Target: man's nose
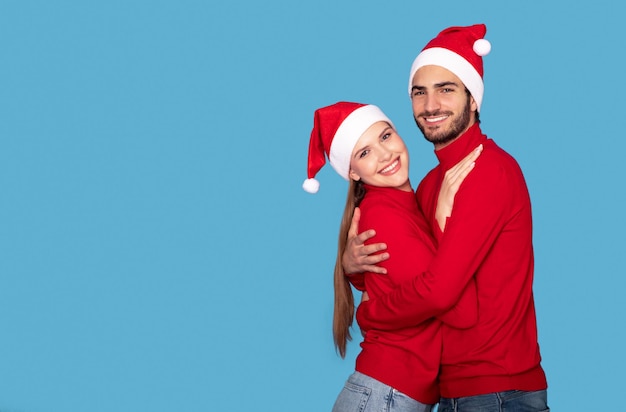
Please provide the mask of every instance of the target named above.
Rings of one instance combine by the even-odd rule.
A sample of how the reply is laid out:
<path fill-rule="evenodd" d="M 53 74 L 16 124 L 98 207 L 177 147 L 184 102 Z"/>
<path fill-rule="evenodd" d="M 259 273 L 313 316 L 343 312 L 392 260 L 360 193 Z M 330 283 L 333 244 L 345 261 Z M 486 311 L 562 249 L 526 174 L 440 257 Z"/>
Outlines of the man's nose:
<path fill-rule="evenodd" d="M 440 107 L 440 102 L 439 98 L 436 93 L 430 93 L 425 96 L 424 110 L 428 112 L 433 112 L 437 111 Z"/>

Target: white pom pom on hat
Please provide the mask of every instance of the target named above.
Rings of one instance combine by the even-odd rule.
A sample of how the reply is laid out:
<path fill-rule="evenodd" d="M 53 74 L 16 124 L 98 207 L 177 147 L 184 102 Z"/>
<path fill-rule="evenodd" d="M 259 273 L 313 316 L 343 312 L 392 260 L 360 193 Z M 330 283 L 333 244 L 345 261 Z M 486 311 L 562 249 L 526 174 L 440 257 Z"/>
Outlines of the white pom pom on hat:
<path fill-rule="evenodd" d="M 319 172 L 326 162 L 326 157 L 337 173 L 345 179 L 349 180 L 350 158 L 354 147 L 361 136 L 370 126 L 379 121 L 385 121 L 395 128 L 387 116 L 375 105 L 350 102 L 338 102 L 332 105 L 321 108 L 315 111 L 313 128 L 310 137 L 307 170 L 308 177 L 304 182 L 302 186 L 305 191 L 313 194 L 318 192 L 320 185 L 315 176 Z"/>
<path fill-rule="evenodd" d="M 479 39 L 474 42 L 473 49 L 476 54 L 481 57 L 485 56 L 489 54 L 491 50 L 491 44 L 488 40 L 484 39 Z"/>
<path fill-rule="evenodd" d="M 319 183 L 315 178 L 310 178 L 305 180 L 302 186 L 305 191 L 309 193 L 314 194 L 318 192 L 320 184 Z"/>
<path fill-rule="evenodd" d="M 483 74 L 483 57 L 491 52 L 491 43 L 485 39 L 486 27 L 483 23 L 470 26 L 456 26 L 447 28 L 442 31 L 424 47 L 413 62 L 410 72 L 408 90 L 410 97 L 411 95 L 415 73 L 423 66 L 434 65 L 442 67 L 450 71 L 460 78 L 475 100 L 479 111 L 482 103 L 484 89 Z"/>

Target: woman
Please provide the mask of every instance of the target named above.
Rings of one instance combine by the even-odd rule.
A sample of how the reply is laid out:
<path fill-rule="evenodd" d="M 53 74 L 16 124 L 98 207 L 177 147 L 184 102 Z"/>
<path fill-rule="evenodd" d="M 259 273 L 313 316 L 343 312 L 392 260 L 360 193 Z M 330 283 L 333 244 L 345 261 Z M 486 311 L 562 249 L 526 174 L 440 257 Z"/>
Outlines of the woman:
<path fill-rule="evenodd" d="M 361 212 L 360 228 L 374 230 L 387 241 L 387 250 L 392 257 L 382 263 L 388 271 L 386 275 L 367 273 L 349 278 L 354 287 L 374 297 L 389 292 L 396 284 L 411 278 L 425 269 L 435 253 L 435 249 L 428 225 L 418 209 L 408 173 L 409 159 L 407 148 L 391 122 L 378 107 L 359 103 L 339 102 L 316 111 L 309 149 L 308 178 L 302 187 L 313 194 L 320 188 L 314 177 L 324 164 L 326 155 L 336 172 L 349 181 L 348 196 L 340 228 L 338 253 L 335 269 L 335 303 L 333 329 L 335 345 L 341 356 L 345 357 L 347 341 L 351 339 L 350 330 L 354 315 L 354 299 L 348 278 L 343 273 L 341 260 L 354 210 L 358 206 Z M 356 363 L 356 369 L 337 398 L 333 411 L 430 411 L 439 398 L 437 379 L 441 349 L 440 324 L 444 322 L 458 328 L 471 327 L 475 321 L 477 314 L 474 284 L 469 285 L 474 290 L 464 294 L 463 301 L 439 319 L 432 319 L 414 327 L 395 331 L 369 331 L 365 334 Z M 452 211 L 454 195 L 465 177 L 470 172 L 482 148 L 478 149 L 448 172 L 438 200 L 437 218 L 441 229 L 445 230 L 445 221 Z"/>

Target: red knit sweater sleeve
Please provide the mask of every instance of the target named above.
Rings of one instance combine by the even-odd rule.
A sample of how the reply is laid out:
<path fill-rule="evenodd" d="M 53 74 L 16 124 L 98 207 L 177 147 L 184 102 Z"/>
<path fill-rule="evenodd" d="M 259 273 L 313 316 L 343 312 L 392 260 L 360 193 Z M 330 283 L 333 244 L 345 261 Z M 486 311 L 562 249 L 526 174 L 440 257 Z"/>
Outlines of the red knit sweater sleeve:
<path fill-rule="evenodd" d="M 475 325 L 478 319 L 478 299 L 475 279 L 472 278 L 461 295 L 457 303 L 449 310 L 436 316 L 441 321 L 449 326 L 459 329 L 464 329 L 469 328 Z M 423 223 L 424 230 L 431 233 L 431 226 L 438 243 L 443 235 L 443 233 L 438 224 L 429 225 L 422 210 L 418 210 L 418 216 Z"/>
<path fill-rule="evenodd" d="M 438 247 L 437 254 L 426 270 L 395 288 L 392 292 L 371 300 L 360 305 L 357 311 L 357 320 L 363 330 L 373 329 L 390 330 L 417 324 L 429 318 L 439 315 L 452 308 L 468 285 L 483 260 L 489 252 L 510 213 L 508 209 L 511 199 L 511 185 L 506 180 L 510 177 L 497 161 L 489 161 L 485 159 L 490 154 L 483 152 L 481 162 L 477 162 L 475 169 L 465 180 L 456 196 L 454 208 Z"/>
<path fill-rule="evenodd" d="M 366 290 L 364 274 L 362 273 L 358 273 L 354 274 L 348 274 L 344 275 L 346 276 L 348 280 L 354 288 L 362 292 Z"/>
<path fill-rule="evenodd" d="M 387 275 L 369 274 L 380 278 L 381 276 L 397 284 L 418 274 L 425 269 L 430 262 L 434 253 L 434 247 L 427 235 L 417 230 L 415 226 L 407 221 L 407 212 L 398 208 L 388 199 L 378 196 L 375 201 L 369 202 L 361 208 L 360 228 L 376 230 L 376 236 L 368 240 L 366 244 L 384 241 L 387 245 L 386 252 L 390 252 L 390 258 L 378 264 L 387 269 Z"/>
<path fill-rule="evenodd" d="M 436 316 L 441 321 L 449 326 L 459 329 L 466 329 L 476 325 L 478 318 L 478 300 L 477 295 L 476 282 L 474 278 L 471 278 L 456 304 L 449 310 Z"/>

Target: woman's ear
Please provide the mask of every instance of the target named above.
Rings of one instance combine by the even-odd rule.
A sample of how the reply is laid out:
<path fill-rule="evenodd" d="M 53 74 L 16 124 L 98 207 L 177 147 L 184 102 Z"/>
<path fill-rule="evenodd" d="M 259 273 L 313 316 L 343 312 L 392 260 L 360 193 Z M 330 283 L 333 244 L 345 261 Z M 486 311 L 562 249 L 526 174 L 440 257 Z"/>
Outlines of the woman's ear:
<path fill-rule="evenodd" d="M 349 174 L 349 176 L 352 180 L 357 181 L 358 181 L 362 178 L 352 169 L 350 169 Z"/>

